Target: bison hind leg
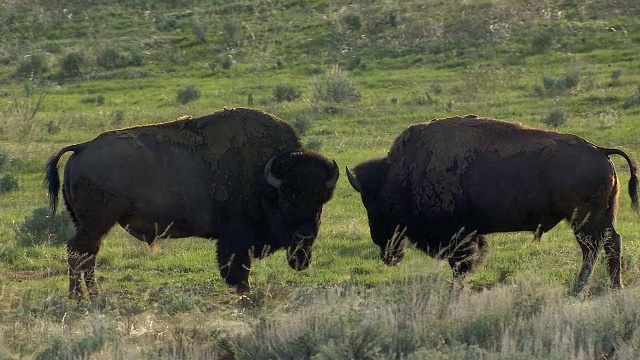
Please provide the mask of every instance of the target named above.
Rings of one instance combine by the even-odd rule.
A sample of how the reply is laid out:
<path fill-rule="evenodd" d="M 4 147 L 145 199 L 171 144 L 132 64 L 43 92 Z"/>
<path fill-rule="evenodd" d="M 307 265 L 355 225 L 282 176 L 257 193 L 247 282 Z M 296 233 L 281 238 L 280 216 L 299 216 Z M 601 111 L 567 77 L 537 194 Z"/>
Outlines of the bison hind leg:
<path fill-rule="evenodd" d="M 613 227 L 606 229 L 603 235 L 604 239 L 603 239 L 605 254 L 607 259 L 611 288 L 618 289 L 622 288 L 621 275 L 621 236 L 617 233 Z"/>
<path fill-rule="evenodd" d="M 116 223 L 128 207 L 128 202 L 123 198 L 110 193 L 103 192 L 89 182 L 82 182 L 74 187 L 74 198 L 84 200 L 69 204 L 69 208 L 72 208 L 76 219 L 76 232 L 67 242 L 69 280 L 69 298 L 82 298 L 81 279 L 83 278 L 90 295 L 95 295 L 99 293 L 95 277 L 96 257 L 99 251 L 102 239 Z"/>
<path fill-rule="evenodd" d="M 605 254 L 608 267 L 610 286 L 615 289 L 622 288 L 621 275 L 620 276 L 621 266 L 621 238 L 612 225 L 601 230 L 576 232 L 576 238 L 581 248 L 583 256 L 583 260 L 581 268 L 574 282 L 571 294 L 576 295 L 581 292 L 586 285 L 590 277 L 597 259 L 600 248 L 604 247 Z"/>
<path fill-rule="evenodd" d="M 83 228 L 79 228 L 74 236 L 67 242 L 68 258 L 69 286 L 69 291 L 68 296 L 71 298 L 82 298 L 83 294 L 81 286 L 81 282 L 83 277 L 90 295 L 94 295 L 98 294 L 98 290 L 94 275 L 97 254 L 100 246 L 100 240 L 102 236 L 98 236 L 92 235 Z"/>
<path fill-rule="evenodd" d="M 584 204 L 584 206 L 575 210 L 571 217 L 567 217 L 582 251 L 583 259 L 581 268 L 574 282 L 571 292 L 574 296 L 583 290 L 589 279 L 598 256 L 599 248 L 604 247 L 609 273 L 610 286 L 617 289 L 622 287 L 620 275 L 621 257 L 621 237 L 615 230 L 614 225 L 617 208 L 617 189 L 613 189 L 609 195 L 605 206 L 599 201 L 601 197 L 596 197 L 589 203 Z"/>

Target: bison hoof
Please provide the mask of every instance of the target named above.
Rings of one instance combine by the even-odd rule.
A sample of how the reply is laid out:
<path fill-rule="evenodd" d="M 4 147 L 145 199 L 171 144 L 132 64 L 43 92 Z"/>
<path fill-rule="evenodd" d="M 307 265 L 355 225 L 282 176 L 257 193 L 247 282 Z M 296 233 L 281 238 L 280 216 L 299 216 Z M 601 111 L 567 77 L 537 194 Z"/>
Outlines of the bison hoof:
<path fill-rule="evenodd" d="M 621 283 L 613 283 L 610 285 L 610 289 L 613 291 L 618 291 L 623 289 L 624 287 L 625 286 Z"/>
<path fill-rule="evenodd" d="M 67 297 L 72 300 L 80 300 L 84 298 L 84 293 L 83 295 L 82 291 L 74 290 L 68 293 Z"/>
<path fill-rule="evenodd" d="M 244 297 L 250 294 L 250 286 L 247 284 L 242 283 L 244 284 L 235 285 L 235 290 L 236 294 L 237 294 Z"/>

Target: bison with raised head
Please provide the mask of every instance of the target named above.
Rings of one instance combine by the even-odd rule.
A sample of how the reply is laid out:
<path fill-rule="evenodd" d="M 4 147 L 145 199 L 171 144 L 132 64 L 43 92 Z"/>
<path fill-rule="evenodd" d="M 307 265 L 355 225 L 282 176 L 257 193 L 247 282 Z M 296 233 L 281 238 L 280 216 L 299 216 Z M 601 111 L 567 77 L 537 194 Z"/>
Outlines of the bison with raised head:
<path fill-rule="evenodd" d="M 370 160 L 360 164 L 347 174 L 352 187 L 359 192 L 367 212 L 372 239 L 381 248 L 381 257 L 386 264 L 393 265 L 402 259 L 407 238 L 419 249 L 432 256 L 447 259 L 456 277 L 464 276 L 486 252 L 485 234 L 498 232 L 533 231 L 536 239 L 564 219 L 569 221 L 582 251 L 583 262 L 573 290 L 580 291 L 588 280 L 600 248 L 604 246 L 612 288 L 621 288 L 620 269 L 621 238 L 614 228 L 618 202 L 619 183 L 614 167 L 608 156 L 614 154 L 624 156 L 631 170 L 629 189 L 633 208 L 638 212 L 638 174 L 634 162 L 621 150 L 598 147 L 575 135 L 530 128 L 508 122 L 471 116 L 453 117 L 410 126 L 396 139 L 386 157 Z"/>
<path fill-rule="evenodd" d="M 336 163 L 318 154 L 305 151 L 292 128 L 274 116 L 257 110 L 239 108 L 224 110 L 199 118 L 184 117 L 175 121 L 105 132 L 89 142 L 64 147 L 50 159 L 45 169 L 51 208 L 55 212 L 60 184 L 57 165 L 64 152 L 73 152 L 64 169 L 63 198 L 76 228 L 76 234 L 68 240 L 69 296 L 74 297 L 82 296 L 81 281 L 82 276 L 90 294 L 98 293 L 94 273 L 96 258 L 103 237 L 115 224 L 119 224 L 135 237 L 150 244 L 157 238 L 180 238 L 192 236 L 217 239 L 217 258 L 220 272 L 225 281 L 240 293 L 249 293 L 249 274 L 252 257 L 264 257 L 279 249 L 285 249 L 289 265 L 296 270 L 303 270 L 310 264 L 313 244 L 319 229 L 323 205 L 331 199 L 339 174 Z"/>

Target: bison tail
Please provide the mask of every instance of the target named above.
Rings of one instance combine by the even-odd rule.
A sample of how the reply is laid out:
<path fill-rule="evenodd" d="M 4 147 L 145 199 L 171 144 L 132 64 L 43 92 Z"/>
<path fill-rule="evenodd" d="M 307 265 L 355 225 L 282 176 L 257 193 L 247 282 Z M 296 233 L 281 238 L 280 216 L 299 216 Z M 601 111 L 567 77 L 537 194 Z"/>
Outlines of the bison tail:
<path fill-rule="evenodd" d="M 629 181 L 629 194 L 632 200 L 632 205 L 633 209 L 635 212 L 640 214 L 639 193 L 639 183 L 637 169 L 635 170 L 637 171 L 632 171 L 631 177 Z"/>
<path fill-rule="evenodd" d="M 60 159 L 63 154 L 69 151 L 77 152 L 84 148 L 84 144 L 78 144 L 65 147 L 49 159 L 46 165 L 44 183 L 48 191 L 49 201 L 49 207 L 52 214 L 56 211 L 60 186 L 60 180 L 57 166 Z"/>
<path fill-rule="evenodd" d="M 613 148 L 602 148 L 598 148 L 603 151 L 608 155 L 615 154 L 623 156 L 627 162 L 629 166 L 630 170 L 630 178 L 628 186 L 628 190 L 632 203 L 632 207 L 635 213 L 640 213 L 639 188 L 639 177 L 637 164 L 624 152 L 621 150 Z"/>

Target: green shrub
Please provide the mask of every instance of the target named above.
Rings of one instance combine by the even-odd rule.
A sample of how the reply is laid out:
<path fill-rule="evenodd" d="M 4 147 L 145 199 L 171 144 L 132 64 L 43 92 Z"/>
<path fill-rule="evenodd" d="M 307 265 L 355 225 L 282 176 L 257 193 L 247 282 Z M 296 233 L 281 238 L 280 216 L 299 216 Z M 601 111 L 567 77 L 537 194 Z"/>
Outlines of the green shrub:
<path fill-rule="evenodd" d="M 46 56 L 43 52 L 39 52 L 33 54 L 27 55 L 20 61 L 16 70 L 16 74 L 18 78 L 23 79 L 27 79 L 38 78 L 45 74 L 48 70 L 48 65 Z"/>
<path fill-rule="evenodd" d="M 313 83 L 314 97 L 315 100 L 334 103 L 353 102 L 360 100 L 360 95 L 348 77 L 346 72 L 342 71 L 338 66 L 334 66 L 332 70 L 328 75 L 318 78 L 317 77 Z"/>
<path fill-rule="evenodd" d="M 569 90 L 573 88 L 577 87 L 580 81 L 581 73 L 578 69 L 574 68 L 573 69 L 569 69 L 565 74 L 564 76 L 562 85 L 564 90 Z"/>
<path fill-rule="evenodd" d="M 563 87 L 562 79 L 560 78 L 545 74 L 542 78 L 542 82 L 544 90 L 551 93 L 556 93 L 560 91 L 562 91 Z"/>
<path fill-rule="evenodd" d="M 305 145 L 305 149 L 309 150 L 310 151 L 318 152 L 321 150 L 322 146 L 322 141 L 317 139 L 310 139 Z"/>
<path fill-rule="evenodd" d="M 291 85 L 282 83 L 283 84 L 278 84 L 274 87 L 273 92 L 273 97 L 276 102 L 294 101 L 300 98 L 301 93 L 298 89 Z"/>
<path fill-rule="evenodd" d="M 531 40 L 531 52 L 534 54 L 538 54 L 546 52 L 554 43 L 554 36 L 553 32 L 549 29 L 538 29 L 533 32 Z"/>
<path fill-rule="evenodd" d="M 176 19 L 172 17 L 167 17 L 169 18 L 159 18 L 156 22 L 156 29 L 160 31 L 169 32 L 177 28 L 178 23 Z"/>
<path fill-rule="evenodd" d="M 567 115 L 566 115 L 565 111 L 564 111 L 560 109 L 555 109 L 553 110 L 552 110 L 543 117 L 542 122 L 546 125 L 552 126 L 552 127 L 556 128 L 566 123 L 567 119 Z"/>
<path fill-rule="evenodd" d="M 177 92 L 176 101 L 181 104 L 185 104 L 195 100 L 199 99 L 201 95 L 200 91 L 196 85 L 191 84 L 181 88 Z"/>
<path fill-rule="evenodd" d="M 29 217 L 27 217 L 21 225 L 15 229 L 17 239 L 20 245 L 27 246 L 46 244 L 60 245 L 66 243 L 67 239 L 71 237 L 74 233 L 70 218 L 66 212 L 61 212 L 51 215 L 50 210 L 46 207 L 40 207 L 35 209 Z"/>
<path fill-rule="evenodd" d="M 580 70 L 576 68 L 572 68 L 567 70 L 565 74 L 560 76 L 556 76 L 545 74 L 542 77 L 542 88 L 538 85 L 534 85 L 533 90 L 537 96 L 545 96 L 543 95 L 555 96 L 565 91 L 575 88 L 579 84 L 581 76 Z"/>
<path fill-rule="evenodd" d="M 206 35 L 206 25 L 201 22 L 198 17 L 193 17 L 191 21 L 192 32 L 196 37 L 197 41 L 202 44 L 206 43 L 207 42 Z"/>
<path fill-rule="evenodd" d="M 111 46 L 107 46 L 100 49 L 96 55 L 96 64 L 101 67 L 108 70 L 114 69 L 126 66 L 128 62 L 125 56 L 121 52 L 118 48 Z"/>
<path fill-rule="evenodd" d="M 622 75 L 622 70 L 620 69 L 613 69 L 610 75 L 611 81 L 612 83 L 619 84 L 621 75 Z"/>
<path fill-rule="evenodd" d="M 140 66 L 143 64 L 144 58 L 144 53 L 141 51 L 137 50 L 132 52 L 129 56 L 128 64 L 131 66 Z"/>
<path fill-rule="evenodd" d="M 223 57 L 221 61 L 220 62 L 221 67 L 226 70 L 230 69 L 233 65 L 235 62 L 231 55 L 230 55 Z"/>
<path fill-rule="evenodd" d="M 242 26 L 242 22 L 235 18 L 223 22 L 222 25 L 223 39 L 225 39 L 227 46 L 234 47 L 238 45 L 241 34 Z"/>
<path fill-rule="evenodd" d="M 364 62 L 360 56 L 352 56 L 348 61 L 346 66 L 347 70 L 366 70 L 367 67 L 366 62 Z"/>
<path fill-rule="evenodd" d="M 216 73 L 217 68 L 218 64 L 216 61 L 211 61 L 207 63 L 207 65 L 211 71 L 212 73 Z"/>
<path fill-rule="evenodd" d="M 302 135 L 308 131 L 311 126 L 311 119 L 307 116 L 297 116 L 292 123 L 293 128 L 296 130 L 297 134 Z"/>
<path fill-rule="evenodd" d="M 360 30 L 362 26 L 362 20 L 360 15 L 355 13 L 347 13 L 342 17 L 342 21 L 343 23 L 349 30 L 354 31 Z"/>
<path fill-rule="evenodd" d="M 81 70 L 85 63 L 85 56 L 81 53 L 76 52 L 72 52 L 67 54 L 60 59 L 60 72 L 63 77 L 73 77 L 77 76 L 81 74 Z"/>
<path fill-rule="evenodd" d="M 11 173 L 7 173 L 0 177 L 0 194 L 10 192 L 18 189 L 19 187 L 19 182 L 17 177 Z"/>

